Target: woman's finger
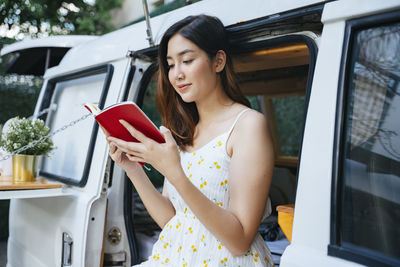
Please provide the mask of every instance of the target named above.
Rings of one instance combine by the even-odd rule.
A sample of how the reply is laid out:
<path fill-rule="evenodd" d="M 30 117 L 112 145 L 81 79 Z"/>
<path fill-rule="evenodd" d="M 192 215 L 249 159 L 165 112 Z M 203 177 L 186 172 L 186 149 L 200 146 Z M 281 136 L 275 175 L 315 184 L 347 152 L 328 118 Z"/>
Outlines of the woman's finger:
<path fill-rule="evenodd" d="M 129 154 L 126 154 L 127 158 L 131 161 L 140 162 L 144 162 L 144 159 L 140 157 Z"/>
<path fill-rule="evenodd" d="M 107 138 L 108 137 L 110 136 L 110 135 L 106 129 L 105 129 L 99 124 L 101 129 Z"/>
<path fill-rule="evenodd" d="M 143 144 L 135 142 L 127 142 L 123 140 L 112 137 L 108 137 L 107 139 L 110 143 L 111 142 L 124 152 L 132 154 L 142 154 L 145 150 L 145 148 Z"/>
<path fill-rule="evenodd" d="M 163 135 L 167 143 L 171 143 L 176 144 L 176 142 L 172 135 L 171 131 L 167 128 L 163 126 L 161 126 L 160 129 L 160 131 Z"/>
<path fill-rule="evenodd" d="M 111 158 L 116 162 L 118 163 L 121 159 L 122 155 L 122 151 L 120 150 L 115 146 L 114 147 L 112 152 L 110 148 L 110 153 L 109 153 Z"/>
<path fill-rule="evenodd" d="M 130 134 L 140 142 L 144 144 L 151 142 L 153 140 L 147 137 L 142 133 L 134 128 L 132 125 L 127 122 L 123 120 L 119 120 L 119 121 L 130 133 Z"/>
<path fill-rule="evenodd" d="M 109 142 L 109 147 L 110 147 L 109 151 L 111 154 L 115 153 L 116 149 L 117 151 L 117 146 L 113 143 Z"/>

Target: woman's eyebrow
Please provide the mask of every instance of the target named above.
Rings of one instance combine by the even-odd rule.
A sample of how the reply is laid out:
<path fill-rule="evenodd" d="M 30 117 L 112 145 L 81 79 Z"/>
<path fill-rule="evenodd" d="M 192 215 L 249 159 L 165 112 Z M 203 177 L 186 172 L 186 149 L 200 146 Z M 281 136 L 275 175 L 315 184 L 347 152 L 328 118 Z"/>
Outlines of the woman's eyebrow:
<path fill-rule="evenodd" d="M 178 57 L 180 57 L 184 55 L 184 54 L 196 52 L 195 51 L 190 49 L 186 49 L 178 53 Z M 167 55 L 167 59 L 172 59 L 172 57 Z"/>

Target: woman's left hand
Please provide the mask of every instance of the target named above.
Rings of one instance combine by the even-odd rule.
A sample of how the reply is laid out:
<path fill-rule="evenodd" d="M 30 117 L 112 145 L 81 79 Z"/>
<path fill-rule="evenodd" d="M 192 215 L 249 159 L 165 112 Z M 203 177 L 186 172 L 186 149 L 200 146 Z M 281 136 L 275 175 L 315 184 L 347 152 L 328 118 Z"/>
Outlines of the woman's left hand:
<path fill-rule="evenodd" d="M 129 131 L 131 135 L 140 142 L 128 142 L 112 137 L 107 138 L 110 142 L 117 146 L 121 151 L 125 152 L 129 160 L 133 161 L 149 163 L 172 182 L 173 178 L 179 176 L 177 172 L 183 171 L 180 162 L 180 157 L 177 145 L 170 131 L 165 127 L 161 125 L 160 130 L 163 135 L 166 142 L 164 143 L 159 143 L 147 137 L 127 122 L 120 119 L 120 123 Z"/>

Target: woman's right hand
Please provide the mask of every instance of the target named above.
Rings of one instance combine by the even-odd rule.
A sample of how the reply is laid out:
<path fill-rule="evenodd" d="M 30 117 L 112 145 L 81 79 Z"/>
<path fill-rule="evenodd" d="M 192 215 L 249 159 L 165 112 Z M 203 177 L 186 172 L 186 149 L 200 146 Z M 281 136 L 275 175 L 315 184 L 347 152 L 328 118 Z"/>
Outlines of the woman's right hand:
<path fill-rule="evenodd" d="M 124 152 L 121 151 L 116 145 L 111 142 L 107 141 L 109 145 L 109 154 L 111 158 L 117 165 L 128 173 L 134 173 L 139 171 L 142 170 L 141 166 L 136 162 L 130 161 Z M 106 136 L 106 138 L 110 136 L 110 135 L 100 124 L 100 127 Z"/>
<path fill-rule="evenodd" d="M 134 177 L 138 172 L 143 172 L 143 170 L 139 163 L 134 161 L 129 160 L 125 153 L 119 149 L 116 145 L 111 142 L 109 145 L 110 147 L 109 154 L 112 160 L 130 176 L 132 173 Z"/>

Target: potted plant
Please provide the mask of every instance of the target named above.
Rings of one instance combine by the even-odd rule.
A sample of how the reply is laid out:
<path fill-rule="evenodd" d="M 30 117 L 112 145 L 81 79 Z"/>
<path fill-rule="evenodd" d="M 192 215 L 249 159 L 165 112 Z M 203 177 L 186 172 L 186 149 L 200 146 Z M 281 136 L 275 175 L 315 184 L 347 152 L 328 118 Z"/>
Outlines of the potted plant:
<path fill-rule="evenodd" d="M 38 165 L 38 159 L 40 155 L 48 156 L 50 152 L 54 149 L 54 145 L 50 137 L 45 137 L 49 135 L 50 130 L 41 119 L 33 119 L 16 117 L 11 120 L 1 136 L 0 145 L 6 152 L 13 154 L 12 158 L 13 164 L 13 180 L 16 182 L 35 181 Z M 28 145 L 42 138 L 43 140 L 30 147 L 26 147 Z M 27 149 L 20 150 L 25 147 Z"/>

